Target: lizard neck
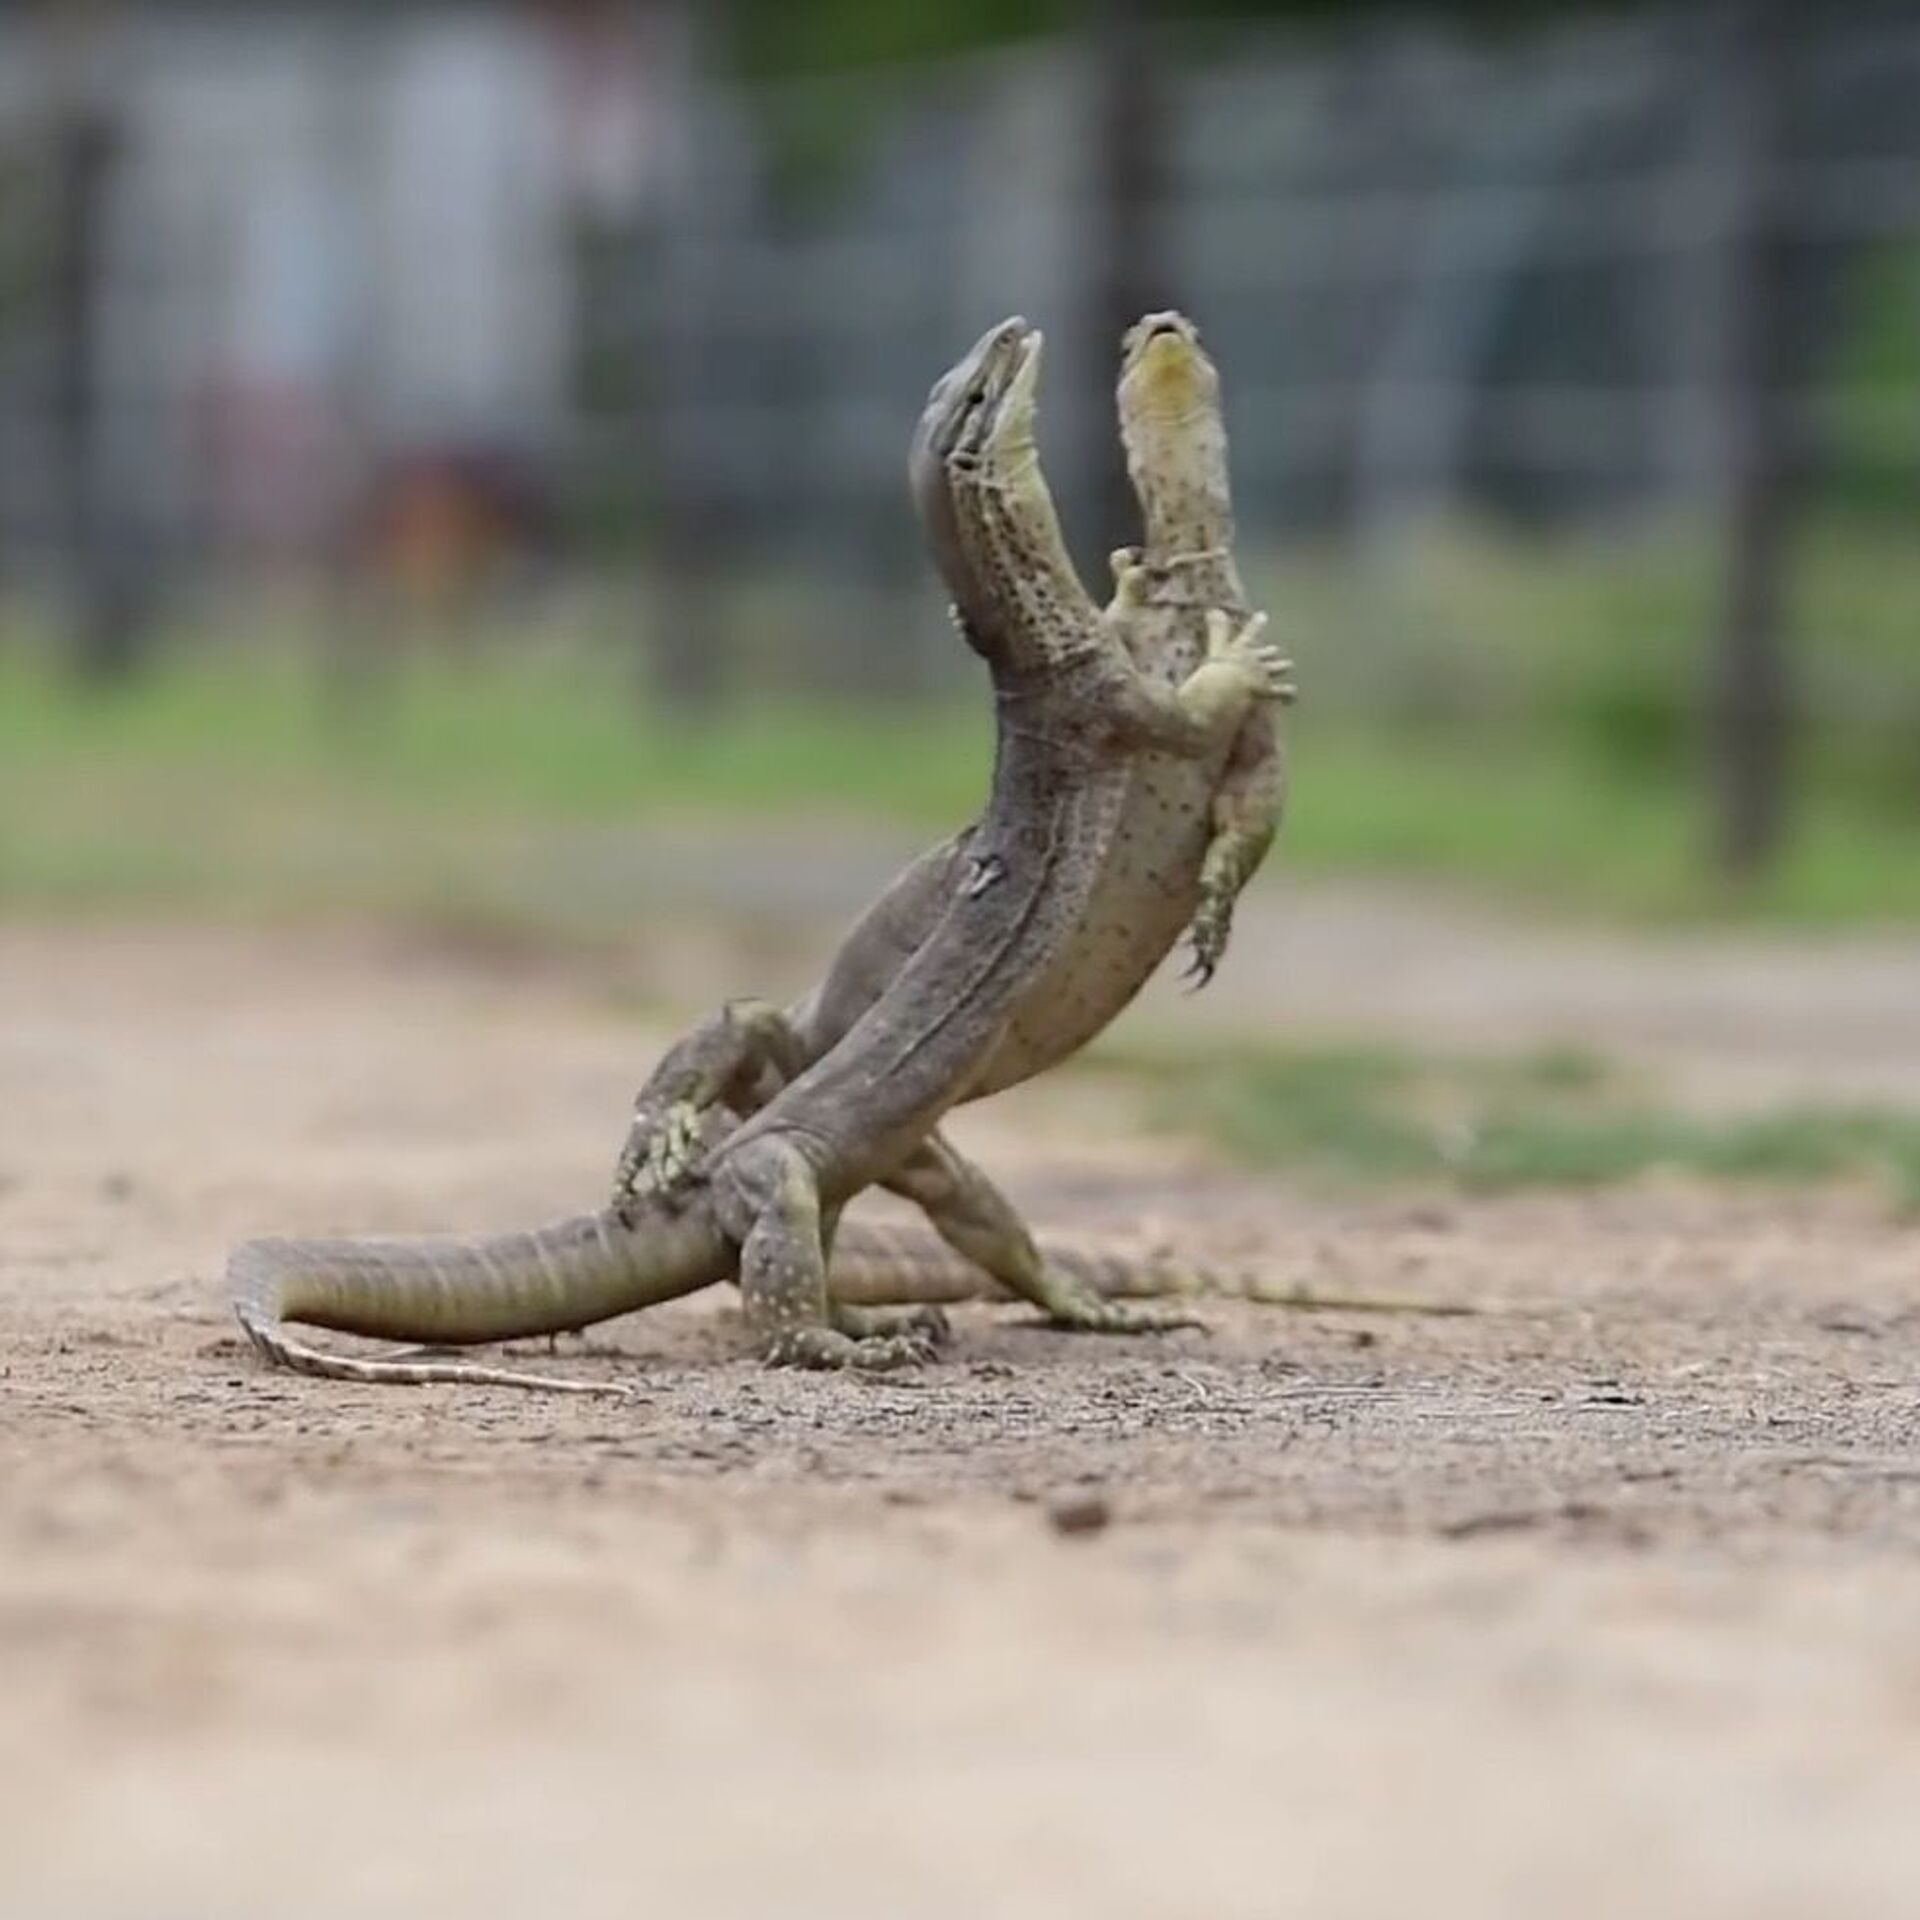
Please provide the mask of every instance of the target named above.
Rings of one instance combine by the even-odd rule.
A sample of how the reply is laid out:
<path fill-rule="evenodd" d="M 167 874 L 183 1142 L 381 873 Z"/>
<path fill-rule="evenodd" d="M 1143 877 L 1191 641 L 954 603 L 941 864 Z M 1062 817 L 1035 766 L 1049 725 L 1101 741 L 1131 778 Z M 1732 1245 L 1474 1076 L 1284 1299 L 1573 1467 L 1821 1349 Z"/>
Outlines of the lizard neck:
<path fill-rule="evenodd" d="M 1245 590 L 1229 543 L 1183 536 L 1180 542 L 1163 546 L 1156 542 L 1147 548 L 1149 563 L 1165 571 L 1144 590 L 1144 605 L 1167 608 L 1246 607 Z"/>
<path fill-rule="evenodd" d="M 969 543 L 983 599 L 992 607 L 992 617 L 971 634 L 987 661 L 998 692 L 1008 692 L 1073 671 L 1102 648 L 1096 612 L 1071 564 L 1050 498 L 1035 473 L 1033 483 L 1019 489 L 990 484 L 975 488 L 966 503 Z"/>
<path fill-rule="evenodd" d="M 1121 398 L 1121 431 L 1129 472 L 1142 511 L 1147 559 L 1162 564 L 1179 555 L 1219 554 L 1223 564 L 1207 584 L 1209 596 L 1231 576 L 1230 554 L 1235 534 L 1226 432 L 1218 405 L 1198 400 L 1171 408 L 1135 398 L 1123 387 Z"/>

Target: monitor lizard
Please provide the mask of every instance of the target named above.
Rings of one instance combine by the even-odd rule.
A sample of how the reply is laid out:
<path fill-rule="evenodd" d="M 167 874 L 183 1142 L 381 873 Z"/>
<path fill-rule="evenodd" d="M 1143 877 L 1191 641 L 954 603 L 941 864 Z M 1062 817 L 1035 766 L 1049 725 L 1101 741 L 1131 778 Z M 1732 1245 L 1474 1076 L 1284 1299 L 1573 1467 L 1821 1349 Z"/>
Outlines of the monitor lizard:
<path fill-rule="evenodd" d="M 1193 930 L 1192 978 L 1209 979 L 1227 944 L 1234 901 L 1271 843 L 1285 790 L 1270 704 L 1259 703 L 1206 753 L 1141 752 L 1126 764 L 1124 796 L 1098 851 L 1100 871 L 1081 918 L 1025 993 L 963 1100 L 1003 1090 L 1069 1057 L 1124 1010 L 1187 926 Z M 1209 618 L 1251 611 L 1232 554 L 1233 514 L 1219 376 L 1192 323 L 1175 311 L 1147 314 L 1126 336 L 1116 394 L 1122 442 L 1143 521 L 1144 546 L 1114 554 L 1115 596 L 1105 616 L 1142 672 L 1173 685 L 1205 657 Z M 641 1091 L 614 1181 L 616 1206 L 645 1190 L 670 1190 L 712 1141 L 711 1114 L 744 1114 L 833 1046 L 886 988 L 926 937 L 970 855 L 976 828 L 968 827 L 912 862 L 855 924 L 813 992 L 787 1011 L 757 1000 L 732 1003 L 669 1051 Z M 1189 1314 L 1107 1299 L 1078 1275 L 1047 1259 L 1011 1204 L 937 1129 L 880 1184 L 917 1203 L 944 1239 L 1008 1290 L 1037 1304 L 1057 1323 L 1086 1330 L 1132 1332 L 1188 1323 Z M 914 491 L 961 629 L 993 613 L 938 471 L 914 469 Z M 924 1262 L 901 1272 L 900 1305 L 926 1284 Z"/>
<path fill-rule="evenodd" d="M 914 488 L 940 547 L 942 511 L 972 564 L 958 597 L 964 635 L 985 658 L 996 694 L 997 738 L 992 797 L 934 927 L 847 1032 L 716 1144 L 688 1180 L 635 1195 L 629 1206 L 530 1233 L 459 1244 L 258 1241 L 237 1251 L 230 1269 L 241 1326 L 270 1359 L 354 1378 L 503 1378 L 497 1370 L 437 1369 L 430 1363 L 337 1360 L 291 1342 L 278 1323 L 289 1318 L 355 1332 L 458 1343 L 564 1329 L 702 1286 L 737 1268 L 748 1321 L 769 1363 L 885 1370 L 926 1359 L 938 1316 L 900 1325 L 830 1299 L 826 1251 L 841 1204 L 861 1187 L 894 1174 L 954 1102 L 980 1089 L 1023 996 L 1045 973 L 1096 897 L 1103 851 L 1122 814 L 1131 763 L 1146 750 L 1222 755 L 1251 705 L 1286 688 L 1286 665 L 1261 637 L 1262 620 L 1209 615 L 1205 656 L 1173 691 L 1142 674 L 1075 578 L 1037 462 L 1032 426 L 1043 337 L 1018 319 L 991 330 L 936 388 L 915 437 Z"/>

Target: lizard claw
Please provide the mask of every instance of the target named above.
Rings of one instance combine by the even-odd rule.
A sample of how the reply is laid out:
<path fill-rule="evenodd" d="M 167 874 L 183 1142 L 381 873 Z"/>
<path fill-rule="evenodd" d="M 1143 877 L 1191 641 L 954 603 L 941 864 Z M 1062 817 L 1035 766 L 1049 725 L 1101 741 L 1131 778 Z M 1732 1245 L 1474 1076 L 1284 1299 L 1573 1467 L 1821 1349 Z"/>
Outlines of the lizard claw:
<path fill-rule="evenodd" d="M 1188 964 L 1179 976 L 1190 994 L 1199 992 L 1210 983 L 1216 972 L 1216 963 L 1196 953 L 1191 956 Z"/>
<path fill-rule="evenodd" d="M 1225 609 L 1213 608 L 1206 614 L 1206 652 L 1209 660 L 1231 664 L 1246 672 L 1255 684 L 1256 697 L 1289 704 L 1298 696 L 1293 676 L 1293 663 L 1279 647 L 1262 639 L 1268 618 L 1258 611 L 1239 621 Z"/>
<path fill-rule="evenodd" d="M 1190 960 L 1181 977 L 1190 984 L 1188 991 L 1197 992 L 1209 984 L 1216 972 L 1229 942 L 1233 917 L 1233 897 L 1216 887 L 1205 888 L 1190 930 Z"/>
<path fill-rule="evenodd" d="M 696 1183 L 701 1137 L 701 1108 L 688 1101 L 674 1101 L 663 1112 L 637 1112 L 614 1174 L 613 1203 L 615 1212 L 630 1210 L 643 1198 L 671 1196 Z"/>
<path fill-rule="evenodd" d="M 632 1127 L 616 1163 L 612 1182 L 610 1203 L 612 1211 L 623 1218 L 623 1224 L 633 1224 L 628 1216 L 638 1200 L 640 1181 L 646 1158 L 648 1139 L 637 1121 Z"/>
<path fill-rule="evenodd" d="M 925 1367 L 934 1357 L 933 1343 L 922 1333 L 861 1337 L 852 1337 L 827 1326 L 803 1325 L 779 1331 L 762 1349 L 766 1365 L 821 1371 L 845 1369 L 871 1373 Z"/>
<path fill-rule="evenodd" d="M 829 1328 L 857 1343 L 883 1342 L 903 1351 L 908 1345 L 918 1350 L 923 1361 L 931 1361 L 951 1340 L 951 1325 L 945 1312 L 936 1305 L 920 1305 L 909 1310 L 865 1308 L 829 1301 Z"/>

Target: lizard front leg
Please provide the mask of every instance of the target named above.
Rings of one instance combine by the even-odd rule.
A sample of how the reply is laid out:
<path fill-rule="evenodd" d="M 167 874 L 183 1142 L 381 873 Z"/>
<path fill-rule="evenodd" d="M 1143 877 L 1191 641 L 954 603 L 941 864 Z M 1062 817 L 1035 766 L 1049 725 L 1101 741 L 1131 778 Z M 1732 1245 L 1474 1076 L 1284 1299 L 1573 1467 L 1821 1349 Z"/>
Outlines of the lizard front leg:
<path fill-rule="evenodd" d="M 1031 1302 L 1059 1326 L 1084 1331 L 1114 1333 L 1154 1332 L 1204 1324 L 1182 1309 L 1147 1306 L 1106 1298 L 1090 1283 L 1047 1261 L 1014 1207 L 987 1175 L 935 1132 L 880 1184 L 920 1207 L 941 1238 L 1016 1295 Z"/>
<path fill-rule="evenodd" d="M 669 1049 L 636 1096 L 634 1114 L 614 1173 L 612 1203 L 616 1209 L 630 1207 L 643 1192 L 671 1192 L 687 1183 L 704 1143 L 704 1122 L 713 1109 L 723 1105 L 738 1113 L 751 1112 L 804 1066 L 804 1045 L 781 1009 L 761 1000 L 734 1000 Z"/>
<path fill-rule="evenodd" d="M 1207 658 L 1172 692 L 1152 682 L 1122 656 L 1110 663 L 1110 679 L 1100 692 L 1101 716 L 1113 741 L 1124 747 L 1146 747 L 1194 758 L 1211 750 L 1229 729 L 1240 725 L 1255 702 L 1292 698 L 1292 664 L 1280 650 L 1263 639 L 1267 616 L 1257 613 L 1241 619 L 1217 608 L 1207 613 Z"/>

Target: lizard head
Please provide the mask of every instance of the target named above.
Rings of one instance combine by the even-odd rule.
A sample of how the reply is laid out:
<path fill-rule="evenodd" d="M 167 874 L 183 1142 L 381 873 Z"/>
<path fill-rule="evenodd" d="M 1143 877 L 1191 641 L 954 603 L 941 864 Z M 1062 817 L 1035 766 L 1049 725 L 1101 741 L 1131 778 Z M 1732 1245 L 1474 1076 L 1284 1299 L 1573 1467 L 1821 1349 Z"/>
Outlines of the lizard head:
<path fill-rule="evenodd" d="M 1119 422 L 1129 473 L 1143 512 L 1149 546 L 1161 554 L 1230 546 L 1232 537 L 1231 503 L 1219 376 L 1191 321 L 1175 311 L 1146 314 L 1126 335 L 1117 392 Z"/>
<path fill-rule="evenodd" d="M 1123 414 L 1155 412 L 1181 420 L 1196 411 L 1218 407 L 1219 383 L 1216 369 L 1201 344 L 1195 323 L 1175 310 L 1145 314 L 1124 336 L 1119 390 Z"/>
<path fill-rule="evenodd" d="M 910 475 L 917 500 L 926 488 L 940 484 L 940 469 L 970 437 L 980 433 L 982 414 L 1003 391 L 1013 374 L 1021 348 L 1033 331 L 1021 316 L 1013 316 L 988 329 L 958 362 L 936 381 L 914 433 L 909 456 Z"/>
<path fill-rule="evenodd" d="M 948 460 L 961 471 L 987 479 L 1004 492 L 1022 495 L 1039 481 L 1036 423 L 1039 376 L 1045 336 L 1038 328 L 1026 328 L 1008 346 L 996 378 L 971 415 Z"/>
<path fill-rule="evenodd" d="M 977 646 L 997 618 L 990 593 L 957 515 L 955 480 L 998 465 L 1010 431 L 1025 420 L 1029 446 L 1041 334 L 1016 315 L 991 327 L 935 385 L 913 436 L 909 459 L 910 486 L 935 562 L 952 597 L 969 641 Z"/>

